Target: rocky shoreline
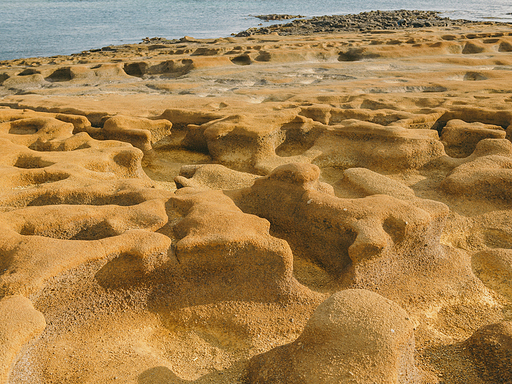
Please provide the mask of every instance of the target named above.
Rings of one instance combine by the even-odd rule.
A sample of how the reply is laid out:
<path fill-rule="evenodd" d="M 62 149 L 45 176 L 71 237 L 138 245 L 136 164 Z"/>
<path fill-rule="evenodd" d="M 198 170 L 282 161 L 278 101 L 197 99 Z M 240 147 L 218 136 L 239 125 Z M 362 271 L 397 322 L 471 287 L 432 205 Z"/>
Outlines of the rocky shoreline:
<path fill-rule="evenodd" d="M 284 36 L 289 35 L 310 35 L 316 33 L 328 33 L 351 32 L 378 30 L 397 30 L 409 28 L 444 27 L 477 24 L 481 23 L 492 24 L 495 22 L 486 22 L 465 20 L 461 19 L 455 20 L 439 16 L 439 12 L 433 11 L 406 10 L 386 11 L 380 11 L 376 11 L 364 12 L 356 14 L 324 16 L 314 17 L 310 19 L 296 19 L 289 23 L 258 28 L 250 28 L 237 34 L 236 37 L 245 37 L 253 35 L 264 35 L 274 33 Z M 280 20 L 276 18 L 271 20 Z"/>
<path fill-rule="evenodd" d="M 279 34 L 201 39 L 186 36 L 173 41 L 148 37 L 143 43 L 104 47 L 68 56 L 41 57 L 0 62 L 0 271 L 0 384 L 57 383 L 151 384 L 176 383 L 217 384 L 317 384 L 342 383 L 475 384 L 512 383 L 512 29 L 509 24 L 487 23 L 415 28 L 413 19 L 404 17 L 410 28 L 285 36 Z"/>
<path fill-rule="evenodd" d="M 404 10 L 386 11 L 377 10 L 355 14 L 323 16 L 308 18 L 302 15 L 278 14 L 257 15 L 252 16 L 266 22 L 275 21 L 294 20 L 284 24 L 275 24 L 263 27 L 253 27 L 232 35 L 232 37 L 247 37 L 259 35 L 277 34 L 281 36 L 310 36 L 315 34 L 328 33 L 332 34 L 341 33 L 357 33 L 362 32 L 400 30 L 443 27 L 448 28 L 453 27 L 472 26 L 481 24 L 490 26 L 497 25 L 510 25 L 511 23 L 488 21 L 474 21 L 462 19 L 452 19 L 439 16 L 440 12 L 434 11 Z M 144 37 L 139 45 L 163 46 L 193 42 L 197 42 L 201 40 L 187 36 L 177 39 L 170 39 L 163 37 Z M 70 55 L 74 56 L 92 53 L 110 51 L 115 52 L 130 45 L 112 45 L 104 47 L 93 49 Z M 23 61 L 22 58 L 13 60 L 0 60 L 0 66 L 9 62 Z M 0 73 L 0 84 L 4 79 Z"/>

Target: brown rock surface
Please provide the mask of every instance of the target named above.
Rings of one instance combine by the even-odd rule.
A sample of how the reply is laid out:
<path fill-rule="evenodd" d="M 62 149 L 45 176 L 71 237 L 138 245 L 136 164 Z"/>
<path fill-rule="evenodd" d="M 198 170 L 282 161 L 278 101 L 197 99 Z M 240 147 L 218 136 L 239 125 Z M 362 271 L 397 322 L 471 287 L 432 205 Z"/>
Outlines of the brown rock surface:
<path fill-rule="evenodd" d="M 179 176 L 174 179 L 175 182 L 178 187 L 193 187 L 196 189 L 237 189 L 252 185 L 257 177 L 256 175 L 232 170 L 224 166 L 216 164 L 207 164 L 203 165 L 194 165 L 181 167 Z"/>
<path fill-rule="evenodd" d="M 175 197 L 171 198 L 172 203 L 183 217 L 173 228 L 177 240 L 174 253 L 181 267 L 197 280 L 195 289 L 204 283 L 207 287 L 200 300 L 220 300 L 225 295 L 242 297 L 246 300 L 283 301 L 289 296 L 298 296 L 300 291 L 310 291 L 300 286 L 293 276 L 293 255 L 286 241 L 269 236 L 270 222 L 257 216 L 247 214 L 238 209 L 231 199 L 220 191 L 204 192 L 186 189 L 180 189 Z"/>
<path fill-rule="evenodd" d="M 249 363 L 248 383 L 338 383 L 342 382 L 365 383 L 421 383 L 420 375 L 414 364 L 414 335 L 413 326 L 407 313 L 395 303 L 375 293 L 364 290 L 352 290 L 348 289 L 334 294 L 317 308 L 309 320 L 301 336 L 292 343 L 277 348 L 253 358 Z"/>
<path fill-rule="evenodd" d="M 330 373 L 336 382 L 385 383 L 403 382 L 492 384 L 498 381 L 495 367 L 506 373 L 506 355 L 487 352 L 504 342 L 512 316 L 511 264 L 512 236 L 512 123 L 510 78 L 512 34 L 508 25 L 477 23 L 344 33 L 277 36 L 273 34 L 201 40 L 188 37 L 175 41 L 147 39 L 142 43 L 49 58 L 31 58 L 0 62 L 0 312 L 4 324 L 2 372 L 5 383 L 240 383 L 248 376 L 254 382 L 329 382 Z"/>
<path fill-rule="evenodd" d="M 472 155 L 465 158 L 463 163 L 455 168 L 447 177 L 443 183 L 443 187 L 451 193 L 464 196 L 479 195 L 487 198 L 504 200 L 509 201 L 512 199 L 511 191 L 512 181 L 512 144 L 507 139 L 487 139 L 478 143 Z"/>
<path fill-rule="evenodd" d="M 501 294 L 511 298 L 512 296 L 512 249 L 496 249 L 490 249 L 473 254 L 473 268 L 483 282 L 487 285 Z"/>
<path fill-rule="evenodd" d="M 503 323 L 492 324 L 478 329 L 466 342 L 469 350 L 473 358 L 481 369 L 481 374 L 483 378 L 490 381 L 506 383 L 512 381 L 512 322 L 501 322 Z"/>
<path fill-rule="evenodd" d="M 156 143 L 168 135 L 169 137 L 172 124 L 166 120 L 151 120 L 118 115 L 110 118 L 105 121 L 102 132 L 105 139 L 119 140 L 131 143 L 133 146 L 145 151 L 150 151 L 152 148 L 152 144 Z"/>
<path fill-rule="evenodd" d="M 0 382 L 6 383 L 13 363 L 18 354 L 22 349 L 24 345 L 40 335 L 44 330 L 46 325 L 44 317 L 41 313 L 35 310 L 30 300 L 22 296 L 6 296 L 0 302 L 0 338 L 1 342 L 0 353 Z"/>

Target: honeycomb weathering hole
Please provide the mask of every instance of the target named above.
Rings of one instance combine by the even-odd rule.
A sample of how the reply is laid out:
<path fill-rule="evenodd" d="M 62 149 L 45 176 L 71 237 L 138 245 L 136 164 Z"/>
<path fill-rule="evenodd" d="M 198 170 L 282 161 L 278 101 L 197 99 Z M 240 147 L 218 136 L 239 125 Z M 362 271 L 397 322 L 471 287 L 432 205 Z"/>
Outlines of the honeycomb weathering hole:
<path fill-rule="evenodd" d="M 39 157 L 27 156 L 20 156 L 17 160 L 14 166 L 18 168 L 30 169 L 39 168 L 44 168 L 50 166 L 54 164 L 53 162 L 47 161 L 44 160 Z"/>

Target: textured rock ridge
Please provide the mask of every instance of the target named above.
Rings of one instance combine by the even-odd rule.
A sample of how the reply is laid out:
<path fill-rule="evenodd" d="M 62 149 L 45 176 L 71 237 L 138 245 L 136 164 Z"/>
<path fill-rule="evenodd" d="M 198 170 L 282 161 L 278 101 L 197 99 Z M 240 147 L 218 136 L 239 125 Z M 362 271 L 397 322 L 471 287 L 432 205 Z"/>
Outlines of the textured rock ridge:
<path fill-rule="evenodd" d="M 195 190 L 181 189 L 179 194 L 171 200 L 184 217 L 174 227 L 177 240 L 174 252 L 181 266 L 198 279 L 197 284 L 204 284 L 225 293 L 215 293 L 216 298 L 224 294 L 243 297 L 247 300 L 254 299 L 268 301 L 287 300 L 286 296 L 298 295 L 300 291 L 306 291 L 293 277 L 293 255 L 286 241 L 269 236 L 270 223 L 262 218 L 244 213 L 238 209 L 231 199 L 219 191 L 205 192 L 196 192 Z"/>
<path fill-rule="evenodd" d="M 492 324 L 479 329 L 466 341 L 469 351 L 481 370 L 481 376 L 486 380 L 498 382 L 507 382 L 512 380 L 512 372 L 511 368 L 512 356 L 511 350 L 512 338 L 512 322 L 501 322 L 503 323 Z"/>
<path fill-rule="evenodd" d="M 248 383 L 338 383 L 343 382 L 366 383 L 421 383 L 420 375 L 414 364 L 414 333 L 412 324 L 407 313 L 395 303 L 377 294 L 364 290 L 345 290 L 335 294 L 321 304 L 312 315 L 300 337 L 292 343 L 277 348 L 253 358 L 250 362 L 248 370 Z"/>
<path fill-rule="evenodd" d="M 33 339 L 39 336 L 45 328 L 46 324 L 43 314 L 35 310 L 31 302 L 25 297 L 16 295 L 5 297 L 0 301 L 0 317 L 1 321 L 0 336 L 2 343 L 0 350 L 0 382 L 6 383 L 12 366 L 18 354 L 25 345 Z"/>

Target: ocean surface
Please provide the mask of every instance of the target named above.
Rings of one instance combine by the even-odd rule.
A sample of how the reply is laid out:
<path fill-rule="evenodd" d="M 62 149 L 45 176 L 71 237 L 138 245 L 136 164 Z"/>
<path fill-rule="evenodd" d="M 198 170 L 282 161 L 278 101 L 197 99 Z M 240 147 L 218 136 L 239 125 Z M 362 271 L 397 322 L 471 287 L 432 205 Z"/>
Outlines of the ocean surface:
<path fill-rule="evenodd" d="M 224 37 L 261 24 L 270 25 L 250 15 L 272 14 L 300 14 L 308 17 L 313 16 L 357 13 L 361 11 L 411 9 L 440 11 L 445 17 L 475 20 L 490 20 L 512 22 L 512 0 L 493 0 L 485 2 L 481 0 L 366 0 L 324 0 L 320 1 L 290 0 L 16 0 L 0 0 L 0 60 L 30 57 L 77 53 L 84 50 L 128 43 L 136 43 L 147 37 L 179 38 L 185 36 L 200 38 Z"/>

